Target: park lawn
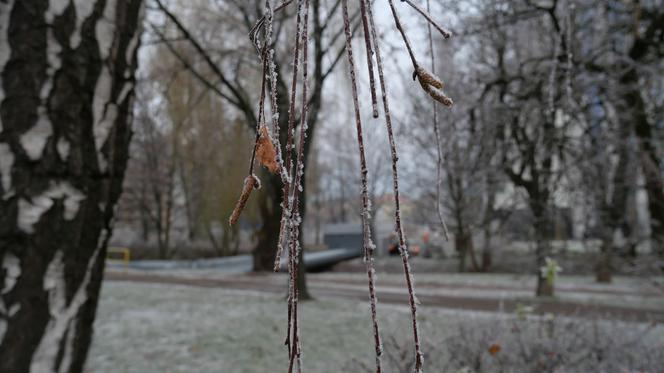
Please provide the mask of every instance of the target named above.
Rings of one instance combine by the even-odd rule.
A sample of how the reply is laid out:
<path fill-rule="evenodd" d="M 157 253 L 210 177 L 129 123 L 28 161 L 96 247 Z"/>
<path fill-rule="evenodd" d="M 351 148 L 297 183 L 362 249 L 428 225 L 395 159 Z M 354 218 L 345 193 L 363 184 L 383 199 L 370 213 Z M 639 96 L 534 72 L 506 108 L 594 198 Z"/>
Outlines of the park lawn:
<path fill-rule="evenodd" d="M 103 285 L 95 328 L 95 335 L 87 366 L 88 372 L 160 372 L 263 372 L 286 371 L 287 357 L 284 343 L 287 310 L 284 295 L 246 291 L 173 285 L 106 281 Z M 368 302 L 333 298 L 303 302 L 300 308 L 300 320 L 303 355 L 303 372 L 369 371 L 373 363 L 373 342 Z M 428 371 L 450 371 L 448 367 L 442 368 L 450 358 L 447 348 L 449 342 L 459 341 L 458 334 L 462 328 L 469 337 L 461 351 L 474 350 L 486 355 L 486 345 L 501 339 L 505 345 L 512 344 L 514 315 L 419 307 L 420 329 L 423 335 Z M 404 368 L 394 368 L 403 353 L 411 353 L 410 313 L 408 307 L 379 303 L 379 323 L 385 343 L 385 358 L 386 372 L 398 372 Z M 645 334 L 651 341 L 643 339 L 637 328 L 619 325 L 624 323 L 606 320 L 596 325 L 606 329 L 609 337 L 599 336 L 603 341 L 615 338 L 615 349 L 625 349 L 619 345 L 626 332 L 634 333 L 634 340 L 643 340 L 642 345 L 628 346 L 630 355 L 638 356 L 640 352 L 661 345 L 664 349 L 664 328 L 661 324 Z M 454 282 L 475 284 L 479 279 L 472 280 L 465 275 L 456 277 Z M 392 274 L 379 277 L 388 282 L 396 281 L 401 275 Z M 490 276 L 493 282 L 509 283 L 508 277 Z M 433 276 L 422 276 L 417 279 L 423 282 L 436 280 Z M 342 275 L 317 275 L 321 281 Z M 534 330 L 539 330 L 538 321 L 528 321 Z M 626 280 L 620 284 L 628 288 L 635 285 Z M 655 363 L 664 363 L 664 356 Z M 489 354 L 482 359 L 494 359 Z"/>
<path fill-rule="evenodd" d="M 88 362 L 88 371 L 93 372 L 264 372 L 287 370 L 287 352 L 283 344 L 286 326 L 286 304 L 282 296 L 213 289 L 166 285 L 140 284 L 124 282 L 105 282 L 103 288 L 95 328 L 95 336 Z M 354 358 L 370 364 L 373 360 L 373 343 L 368 303 L 341 300 L 327 301 L 316 301 L 302 303 L 300 323 L 303 347 L 303 367 L 306 371 L 325 372 L 342 371 Z M 410 338 L 410 315 L 407 308 L 380 304 L 379 314 L 382 330 L 387 334 L 394 334 L 405 340 Z M 445 329 L 449 323 L 444 311 L 423 309 L 421 313 L 422 329 L 433 334 Z"/>

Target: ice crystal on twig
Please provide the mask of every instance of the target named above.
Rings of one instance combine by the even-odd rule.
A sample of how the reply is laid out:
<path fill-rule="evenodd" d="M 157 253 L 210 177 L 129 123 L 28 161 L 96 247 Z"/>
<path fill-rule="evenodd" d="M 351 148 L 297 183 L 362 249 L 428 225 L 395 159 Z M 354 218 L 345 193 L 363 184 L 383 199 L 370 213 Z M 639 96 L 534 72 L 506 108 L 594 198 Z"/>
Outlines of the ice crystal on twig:
<path fill-rule="evenodd" d="M 441 26 L 431 17 L 430 12 L 430 8 L 429 1 L 427 0 L 427 11 L 424 10 L 418 5 L 411 0 L 400 0 L 405 2 L 412 7 L 422 15 L 428 22 L 429 30 L 431 26 L 435 27 L 446 40 L 452 36 L 451 32 L 445 29 Z"/>
<path fill-rule="evenodd" d="M 355 63 L 352 46 L 352 38 L 347 0 L 342 0 L 342 10 L 344 25 L 344 29 L 346 40 L 346 53 L 348 58 L 352 97 L 354 108 L 361 172 L 362 219 L 363 235 L 364 256 L 367 269 L 372 321 L 374 335 L 376 358 L 376 373 L 382 372 L 381 363 L 381 344 L 377 316 L 376 299 L 374 279 L 373 258 L 374 245 L 372 241 L 370 224 L 369 220 L 370 212 L 367 175 L 368 173 L 365 155 L 361 117 L 357 88 L 357 83 Z M 364 24 L 365 38 L 367 42 L 368 54 L 368 58 L 371 59 L 370 27 L 369 22 L 368 9 L 371 5 L 365 0 L 361 0 L 361 5 L 362 19 Z M 371 62 L 368 67 L 371 69 L 373 65 Z"/>
<path fill-rule="evenodd" d="M 297 284 L 300 252 L 299 231 L 302 220 L 300 214 L 300 195 L 303 191 L 304 169 L 304 151 L 307 139 L 308 119 L 308 38 L 309 0 L 298 0 L 295 29 L 295 41 L 292 54 L 292 77 L 289 95 L 288 122 L 284 154 L 281 150 L 277 89 L 277 79 L 272 42 L 273 13 L 288 7 L 295 0 L 285 0 L 273 10 L 270 0 L 265 1 L 265 15 L 259 19 L 250 32 L 250 38 L 258 53 L 262 63 L 261 89 L 255 142 L 247 178 L 239 202 L 230 220 L 236 222 L 252 190 L 260 185 L 253 172 L 255 160 L 280 176 L 283 184 L 283 195 L 281 223 L 274 271 L 279 270 L 283 249 L 288 249 L 288 314 L 286 343 L 289 359 L 288 372 L 301 371 L 301 353 L 298 311 L 299 290 Z M 366 49 L 373 117 L 378 117 L 378 107 L 374 71 L 374 57 L 380 85 L 387 131 L 391 152 L 393 183 L 395 199 L 395 228 L 397 232 L 411 311 L 415 354 L 416 358 L 415 370 L 420 373 L 423 362 L 417 320 L 417 306 L 419 302 L 415 296 L 414 283 L 408 257 L 408 250 L 401 220 L 397 163 L 398 157 L 392 126 L 387 90 L 371 0 L 360 0 L 360 11 Z M 367 269 L 371 315 L 375 342 L 376 372 L 381 373 L 382 346 L 377 319 L 377 299 L 375 290 L 374 245 L 369 221 L 371 217 L 371 207 L 368 191 L 368 173 L 365 156 L 360 104 L 358 96 L 355 60 L 353 56 L 351 22 L 348 12 L 348 0 L 341 0 L 341 6 L 344 24 L 345 48 L 348 59 L 361 171 L 362 218 L 364 257 Z M 448 106 L 453 102 L 444 94 L 442 80 L 435 75 L 435 64 L 430 72 L 419 64 L 398 17 L 393 0 L 388 0 L 397 28 L 401 34 L 414 66 L 414 77 L 433 99 Z M 404 0 L 428 21 L 431 36 L 431 25 L 446 38 L 450 37 L 450 33 L 437 24 L 427 12 L 411 1 Z M 301 82 L 301 107 L 299 115 L 299 136 L 296 144 L 296 107 L 298 82 Z M 268 127 L 265 111 L 266 90 L 268 83 L 271 112 L 271 133 Z M 265 37 L 260 41 L 259 32 L 264 28 Z"/>
<path fill-rule="evenodd" d="M 442 212 L 441 198 L 442 180 L 442 162 L 443 158 L 442 153 L 442 148 L 439 124 L 438 119 L 438 110 L 436 102 L 432 102 L 433 120 L 434 132 L 435 136 L 437 153 L 436 176 L 436 213 L 446 239 L 449 240 L 449 233 Z M 434 75 L 436 71 L 436 65 L 435 52 L 433 40 L 433 35 L 431 23 L 428 23 L 428 30 L 429 48 L 431 55 L 431 70 Z M 427 12 L 430 12 L 430 0 L 427 0 Z"/>
<path fill-rule="evenodd" d="M 291 304 L 292 312 L 292 321 L 291 340 L 292 342 L 289 366 L 289 373 L 291 373 L 294 365 L 297 364 L 298 373 L 301 368 L 301 350 L 299 338 L 298 313 L 298 301 L 299 295 L 297 282 L 300 249 L 299 238 L 299 228 L 301 221 L 299 210 L 299 197 L 302 190 L 301 184 L 304 177 L 304 150 L 306 143 L 306 139 L 308 107 L 308 17 L 309 0 L 298 1 L 298 18 L 303 20 L 301 37 L 302 45 L 302 102 L 300 116 L 300 126 L 299 143 L 295 169 L 295 178 L 291 186 L 293 197 L 290 214 L 291 218 L 290 231 L 290 249 L 289 253 L 291 265 L 290 275 L 293 291 Z"/>

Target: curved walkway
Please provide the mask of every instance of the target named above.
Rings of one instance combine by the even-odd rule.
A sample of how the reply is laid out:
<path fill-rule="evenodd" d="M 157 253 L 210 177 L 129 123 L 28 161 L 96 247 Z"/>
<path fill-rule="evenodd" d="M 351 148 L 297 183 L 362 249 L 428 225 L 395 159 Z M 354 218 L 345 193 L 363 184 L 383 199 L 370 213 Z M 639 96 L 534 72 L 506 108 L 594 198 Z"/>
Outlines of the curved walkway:
<path fill-rule="evenodd" d="M 495 298 L 434 294 L 424 291 L 417 294 L 422 306 L 429 307 L 490 312 L 514 312 L 521 303 L 534 307 L 533 313 L 542 315 L 548 313 L 564 316 L 613 319 L 644 322 L 664 322 L 664 309 L 644 309 L 632 307 L 600 304 L 591 304 L 551 299 L 541 299 Z M 280 294 L 286 294 L 286 277 L 278 274 L 261 275 L 227 276 L 222 278 L 186 277 L 164 274 L 107 271 L 104 278 L 109 281 L 124 281 L 227 289 L 232 290 L 244 290 Z M 368 297 L 364 281 L 317 279 L 312 275 L 308 280 L 308 286 L 313 296 L 321 298 L 339 298 L 365 301 Z M 382 285 L 377 290 L 380 302 L 389 304 L 406 305 L 408 300 L 405 289 Z M 423 288 L 442 288 L 454 286 L 454 290 L 478 290 L 478 285 L 441 284 L 423 283 Z M 505 286 L 480 285 L 481 290 L 505 290 Z M 586 293 L 589 289 L 565 289 L 566 292 Z"/>

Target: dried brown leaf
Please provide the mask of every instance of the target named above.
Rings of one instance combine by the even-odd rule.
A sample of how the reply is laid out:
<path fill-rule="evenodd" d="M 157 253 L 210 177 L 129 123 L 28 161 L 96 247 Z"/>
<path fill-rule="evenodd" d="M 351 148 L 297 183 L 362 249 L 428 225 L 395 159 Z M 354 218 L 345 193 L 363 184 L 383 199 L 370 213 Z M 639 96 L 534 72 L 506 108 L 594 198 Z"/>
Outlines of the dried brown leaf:
<path fill-rule="evenodd" d="M 267 126 L 263 125 L 260 129 L 260 135 L 258 141 L 258 147 L 256 153 L 259 162 L 271 172 L 275 174 L 279 172 L 279 166 L 278 166 L 276 150 L 272 141 L 269 135 Z"/>

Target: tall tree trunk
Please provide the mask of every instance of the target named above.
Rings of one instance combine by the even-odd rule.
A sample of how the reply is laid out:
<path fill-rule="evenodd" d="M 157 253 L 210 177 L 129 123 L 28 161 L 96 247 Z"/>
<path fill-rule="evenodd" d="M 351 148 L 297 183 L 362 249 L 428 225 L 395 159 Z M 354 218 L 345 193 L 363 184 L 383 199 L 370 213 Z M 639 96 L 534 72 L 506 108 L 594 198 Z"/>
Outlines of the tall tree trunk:
<path fill-rule="evenodd" d="M 479 272 L 479 267 L 476 256 L 474 250 L 472 238 L 472 233 L 464 230 L 459 230 L 455 236 L 455 245 L 458 252 L 459 257 L 458 270 L 460 272 L 466 272 L 466 257 L 469 256 L 471 260 L 472 271 Z"/>
<path fill-rule="evenodd" d="M 467 250 L 470 256 L 471 260 L 472 267 L 474 272 L 479 272 L 480 268 L 475 251 L 473 240 L 473 236 L 471 231 L 470 230 L 467 234 L 466 242 L 467 246 Z"/>
<path fill-rule="evenodd" d="M 649 21 L 648 27 L 642 32 L 638 31 L 639 25 L 635 25 L 635 40 L 628 53 L 629 57 L 635 62 L 626 66 L 626 71 L 620 78 L 622 98 L 625 109 L 621 119 L 634 126 L 634 133 L 639 141 L 640 159 L 645 181 L 645 187 L 648 197 L 648 205 L 651 222 L 651 234 L 653 251 L 664 259 L 664 180 L 662 173 L 664 162 L 658 154 L 656 146 L 656 139 L 653 133 L 654 124 L 649 120 L 645 103 L 641 92 L 642 88 L 639 80 L 650 77 L 641 75 L 638 66 L 652 57 L 648 55 L 654 53 L 661 58 L 661 36 L 664 31 L 664 13 L 660 8 L 647 13 L 647 17 Z M 640 7 L 638 1 L 635 6 Z"/>
<path fill-rule="evenodd" d="M 492 225 L 495 214 L 495 210 L 496 182 L 494 173 L 492 170 L 488 170 L 486 178 L 487 196 L 486 208 L 483 220 L 484 246 L 482 252 L 482 259 L 481 270 L 485 272 L 489 271 L 492 264 Z"/>
<path fill-rule="evenodd" d="M 140 197 L 141 201 L 139 203 L 139 212 L 141 227 L 141 237 L 143 241 L 147 243 L 149 241 L 150 233 L 150 213 L 145 206 L 145 202 L 147 199 L 147 188 L 145 183 L 140 183 Z"/>
<path fill-rule="evenodd" d="M 26 1 L 2 0 L 0 6 L 0 240 L 0 372 L 82 372 L 90 344 L 114 207 L 120 195 L 131 133 L 130 125 L 141 7 L 141 0 L 91 0 L 82 2 L 35 0 Z"/>
<path fill-rule="evenodd" d="M 458 273 L 462 273 L 466 271 L 466 265 L 465 263 L 467 254 L 467 250 L 465 246 L 464 239 L 465 234 L 458 232 L 455 236 L 455 247 L 459 258 L 458 267 Z"/>
<path fill-rule="evenodd" d="M 639 141 L 640 162 L 645 181 L 645 187 L 648 197 L 648 207 L 650 215 L 650 221 L 653 252 L 664 258 L 664 181 L 662 175 L 662 162 L 657 153 L 652 129 L 647 116 L 645 104 L 641 95 L 638 72 L 632 67 L 621 79 L 624 103 L 627 109 L 625 120 L 634 125 L 634 132 Z"/>
<path fill-rule="evenodd" d="M 491 244 L 492 236 L 490 224 L 484 227 L 484 244 L 482 252 L 482 256 L 481 271 L 484 272 L 488 272 L 492 265 L 492 242 Z"/>
<path fill-rule="evenodd" d="M 630 186 L 628 180 L 630 176 L 629 170 L 631 165 L 629 140 L 632 136 L 632 127 L 630 123 L 621 121 L 619 129 L 618 143 L 616 144 L 618 160 L 612 180 L 613 188 L 598 188 L 605 190 L 597 196 L 600 216 L 600 222 L 602 230 L 602 241 L 596 269 L 596 282 L 610 283 L 612 279 L 612 257 L 615 252 L 624 252 L 624 242 L 616 242 L 617 236 L 629 237 L 631 229 L 627 220 L 626 213 Z M 598 178 L 610 164 L 610 158 L 603 154 L 604 162 L 600 163 L 597 170 Z M 604 148 L 597 150 L 604 153 Z"/>
<path fill-rule="evenodd" d="M 536 296 L 553 296 L 554 292 L 553 284 L 549 283 L 545 275 L 541 269 L 546 265 L 546 259 L 550 253 L 550 243 L 548 235 L 548 227 L 549 229 L 548 217 L 545 208 L 541 207 L 546 204 L 536 201 L 533 210 L 535 222 L 536 260 L 536 273 L 537 277 L 536 292 Z"/>
<path fill-rule="evenodd" d="M 224 226 L 222 233 L 222 240 L 221 244 L 218 242 L 211 225 L 211 222 L 208 221 L 203 224 L 209 241 L 216 256 L 225 256 L 224 250 L 224 246 L 228 235 L 227 230 Z"/>
<path fill-rule="evenodd" d="M 281 219 L 282 187 L 281 178 L 277 175 L 273 175 L 261 170 L 262 187 L 259 194 L 259 211 L 262 222 L 262 226 L 257 233 L 257 244 L 253 251 L 253 267 L 254 271 L 272 271 L 274 267 L 274 263 L 279 236 Z"/>
<path fill-rule="evenodd" d="M 599 258 L 596 267 L 596 281 L 600 283 L 611 283 L 612 279 L 612 256 L 613 245 L 611 237 L 603 237 L 600 252 Z"/>

